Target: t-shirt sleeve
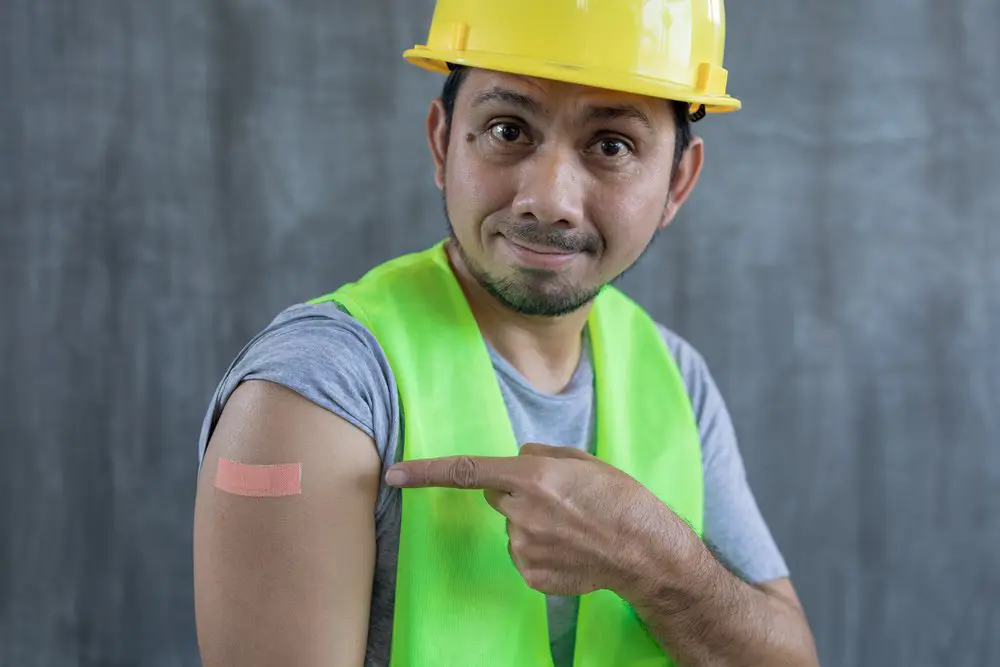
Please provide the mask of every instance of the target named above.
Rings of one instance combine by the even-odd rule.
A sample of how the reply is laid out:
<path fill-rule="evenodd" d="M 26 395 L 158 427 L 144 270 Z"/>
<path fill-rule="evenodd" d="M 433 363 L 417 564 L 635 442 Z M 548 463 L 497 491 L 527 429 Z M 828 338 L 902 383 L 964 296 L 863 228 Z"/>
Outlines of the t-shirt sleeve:
<path fill-rule="evenodd" d="M 756 584 L 788 576 L 787 565 L 760 511 L 749 483 L 731 418 L 722 396 L 702 356 L 684 339 L 661 325 L 660 330 L 680 369 L 694 410 L 702 446 L 705 504 L 703 540 L 715 556 L 732 572 L 749 583 Z"/>
<path fill-rule="evenodd" d="M 228 399 L 240 383 L 250 380 L 264 380 L 284 386 L 351 423 L 373 439 L 385 469 L 393 463 L 392 457 L 396 447 L 399 407 L 395 382 L 387 358 L 373 335 L 357 321 L 332 303 L 295 305 L 282 312 L 243 348 L 219 383 L 203 423 L 199 444 L 199 464 L 203 459 L 209 440 Z M 380 514 L 385 499 L 380 496 L 376 513 Z"/>

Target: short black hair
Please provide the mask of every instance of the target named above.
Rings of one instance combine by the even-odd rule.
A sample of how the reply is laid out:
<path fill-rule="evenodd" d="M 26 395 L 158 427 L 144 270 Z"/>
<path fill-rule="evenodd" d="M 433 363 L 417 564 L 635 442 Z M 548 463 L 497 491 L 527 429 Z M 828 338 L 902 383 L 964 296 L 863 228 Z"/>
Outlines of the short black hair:
<path fill-rule="evenodd" d="M 690 103 L 671 100 L 670 104 L 674 115 L 676 129 L 675 148 L 672 170 L 676 171 L 685 152 L 691 143 L 692 135 L 690 108 Z M 442 88 L 441 98 L 444 109 L 447 129 L 450 131 L 454 107 L 458 92 L 469 71 L 469 67 L 449 64 L 450 72 Z"/>

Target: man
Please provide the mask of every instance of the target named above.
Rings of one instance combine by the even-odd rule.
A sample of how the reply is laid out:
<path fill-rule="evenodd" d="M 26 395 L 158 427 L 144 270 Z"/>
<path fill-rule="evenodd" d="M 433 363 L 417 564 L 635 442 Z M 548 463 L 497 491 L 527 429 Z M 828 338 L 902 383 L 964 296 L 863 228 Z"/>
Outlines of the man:
<path fill-rule="evenodd" d="M 689 118 L 740 106 L 724 92 L 722 2 L 628 2 L 608 0 L 438 0 L 428 45 L 406 52 L 410 61 L 450 75 L 430 110 L 426 131 L 451 230 L 449 241 L 388 263 L 328 296 L 287 309 L 244 349 L 221 383 L 203 427 L 195 528 L 195 589 L 199 641 L 205 666 L 462 666 L 817 665 L 811 634 L 781 557 L 752 498 L 725 405 L 699 353 L 607 284 L 633 264 L 689 196 L 703 166 L 703 141 L 690 135 Z"/>

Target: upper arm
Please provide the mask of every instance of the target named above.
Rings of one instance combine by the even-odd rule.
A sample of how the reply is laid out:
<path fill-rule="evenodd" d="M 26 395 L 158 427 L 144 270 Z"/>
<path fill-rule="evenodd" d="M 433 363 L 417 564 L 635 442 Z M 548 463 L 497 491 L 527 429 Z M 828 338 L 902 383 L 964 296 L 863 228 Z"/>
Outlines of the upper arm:
<path fill-rule="evenodd" d="M 375 556 L 374 507 L 379 485 L 381 461 L 371 438 L 350 423 L 281 386 L 260 380 L 243 383 L 230 396 L 208 446 L 198 481 L 194 525 L 194 562 L 196 618 L 199 643 L 204 667 L 287 665 L 291 667 L 359 667 L 364 659 Z M 223 492 L 213 486 L 219 457 L 247 464 L 301 463 L 301 495 L 276 498 L 244 497 Z"/>

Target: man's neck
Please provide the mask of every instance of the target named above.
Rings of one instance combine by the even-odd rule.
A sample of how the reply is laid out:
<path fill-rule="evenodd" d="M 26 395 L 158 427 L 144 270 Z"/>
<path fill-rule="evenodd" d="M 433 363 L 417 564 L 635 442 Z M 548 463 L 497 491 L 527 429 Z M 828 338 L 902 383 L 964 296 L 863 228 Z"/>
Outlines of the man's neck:
<path fill-rule="evenodd" d="M 450 241 L 446 246 L 449 259 L 484 338 L 496 351 L 510 363 L 538 390 L 549 393 L 558 393 L 566 386 L 578 365 L 582 349 L 582 334 L 591 306 L 587 305 L 567 315 L 556 317 L 528 316 L 509 309 L 483 288 L 469 270 Z"/>

